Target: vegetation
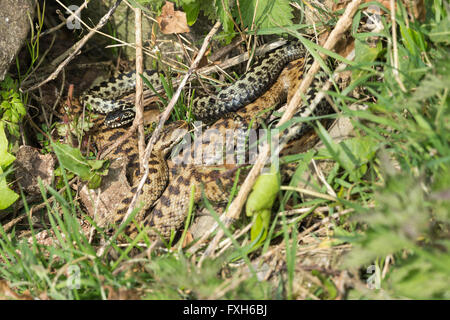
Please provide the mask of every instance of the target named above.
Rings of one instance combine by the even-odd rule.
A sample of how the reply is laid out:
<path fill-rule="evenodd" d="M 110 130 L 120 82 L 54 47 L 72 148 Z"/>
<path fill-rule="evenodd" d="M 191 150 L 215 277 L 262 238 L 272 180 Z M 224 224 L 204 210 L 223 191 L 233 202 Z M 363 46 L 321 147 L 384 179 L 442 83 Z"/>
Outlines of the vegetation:
<path fill-rule="evenodd" d="M 450 97 L 449 3 L 444 0 L 426 1 L 425 16 L 416 17 L 399 0 L 395 13 L 395 27 L 390 17 L 390 11 L 378 2 L 364 4 L 353 20 L 352 36 L 355 40 L 356 59 L 351 62 L 332 54 L 347 64 L 353 80 L 346 89 L 327 92 L 339 111 L 338 121 L 349 120 L 353 126 L 353 137 L 339 142 L 318 122 L 313 121 L 323 148 L 282 158 L 283 162 L 297 162 L 296 170 L 288 184 L 280 187 L 271 175 L 260 177 L 246 209 L 248 215 L 224 232 L 227 238 L 215 258 L 202 258 L 203 249 L 191 250 L 193 244 L 171 243 L 175 249 L 147 253 L 151 243 L 143 232 L 129 246 L 121 247 L 112 242 L 99 252 L 99 239 L 106 238 L 106 231 L 88 216 L 75 198 L 70 186 L 66 169 L 77 173 L 62 157 L 72 154 L 85 174 L 84 179 L 96 183 L 105 172 L 104 163 L 86 160 L 77 149 L 54 149 L 61 163 L 62 186 L 40 186 L 43 204 L 38 211 L 42 213 L 41 229 L 54 237 L 51 245 L 39 242 L 35 221 L 30 218 L 30 205 L 22 192 L 21 198 L 28 221 L 25 234 L 18 225 L 5 231 L 5 222 L 0 223 L 0 276 L 22 298 L 27 296 L 54 299 L 103 299 L 119 297 L 151 299 L 337 299 L 449 299 L 450 266 Z M 309 5 L 325 22 L 315 27 L 332 27 L 343 11 L 328 12 L 316 1 L 295 1 L 297 7 L 290 6 L 288 1 L 248 1 L 229 10 L 229 1 L 179 0 L 176 4 L 185 11 L 190 25 L 201 18 L 199 11 L 211 20 L 220 19 L 223 25 L 223 38 L 228 41 L 238 32 L 246 35 L 287 34 L 299 38 L 315 56 L 324 50 L 298 33 L 309 31 L 303 14 Z M 9 77 L 1 84 L 0 125 L 0 211 L 10 206 L 4 199 L 12 199 L 10 185 L 14 159 L 3 131 L 5 125 L 11 135 L 19 134 L 16 127 L 25 113 L 24 102 Z M 321 162 L 331 164 L 318 183 L 307 185 L 313 196 L 297 186 L 304 182 L 311 165 Z M 383 27 L 374 32 L 360 32 L 358 27 L 366 18 L 362 10 L 370 6 L 380 9 L 378 24 Z M 90 222 L 97 234 L 92 240 L 86 235 L 79 221 Z M 205 198 L 203 204 L 218 222 L 219 214 Z M 163 2 L 151 1 L 153 14 L 157 14 Z M 252 219 L 256 221 L 251 231 L 239 233 Z M 346 275 L 344 290 L 337 283 L 344 270 Z M 118 254 L 113 260 L 108 252 L 111 247 Z M 259 196 L 276 191 L 261 202 Z M 196 213 L 191 206 L 188 221 Z M 172 88 L 167 84 L 168 97 L 172 96 Z M 141 6 L 150 1 L 139 1 Z M 185 97 L 181 104 L 190 100 Z M 351 94 L 356 89 L 359 95 Z M 115 235 L 123 231 L 122 226 Z"/>

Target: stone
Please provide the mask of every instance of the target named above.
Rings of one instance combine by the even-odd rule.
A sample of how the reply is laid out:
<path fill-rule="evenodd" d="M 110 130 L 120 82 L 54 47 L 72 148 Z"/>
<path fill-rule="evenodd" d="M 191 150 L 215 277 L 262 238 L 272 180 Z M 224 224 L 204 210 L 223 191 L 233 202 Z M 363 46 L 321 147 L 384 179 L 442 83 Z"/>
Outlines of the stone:
<path fill-rule="evenodd" d="M 21 48 L 28 34 L 31 25 L 30 18 L 32 22 L 34 15 L 34 1 L 28 0 L 0 0 L 0 82 L 4 79 L 5 75 L 14 59 Z"/>

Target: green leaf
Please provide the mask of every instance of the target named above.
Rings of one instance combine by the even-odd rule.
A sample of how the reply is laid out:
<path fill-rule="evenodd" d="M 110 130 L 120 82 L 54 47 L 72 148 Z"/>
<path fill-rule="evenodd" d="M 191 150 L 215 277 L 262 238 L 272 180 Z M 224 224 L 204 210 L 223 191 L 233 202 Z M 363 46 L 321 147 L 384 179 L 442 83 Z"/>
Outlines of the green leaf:
<path fill-rule="evenodd" d="M 356 39 L 355 42 L 355 63 L 364 66 L 370 66 L 372 62 L 376 59 L 382 50 L 382 46 L 381 42 L 377 42 L 376 47 L 371 47 L 363 41 Z M 367 74 L 369 72 L 364 70 L 359 69 L 355 69 L 352 73 L 352 83 L 354 83 Z"/>
<path fill-rule="evenodd" d="M 312 269 L 311 274 L 317 277 L 322 283 L 328 294 L 326 298 L 329 299 L 334 299 L 337 297 L 338 291 L 332 280 L 331 280 L 327 277 L 323 275 L 317 270 L 313 270 Z"/>
<path fill-rule="evenodd" d="M 251 241 L 256 243 L 253 246 L 253 248 L 257 247 L 260 244 L 265 240 L 267 235 L 270 222 L 271 209 L 263 209 L 253 216 L 253 225 L 251 229 L 250 236 L 251 234 Z"/>
<path fill-rule="evenodd" d="M 7 208 L 15 202 L 19 197 L 19 195 L 17 194 L 8 187 L 6 179 L 3 175 L 3 171 L 0 166 L 0 210 L 6 209 Z"/>
<path fill-rule="evenodd" d="M 268 231 L 270 220 L 271 209 L 278 193 L 280 188 L 280 173 L 272 167 L 270 172 L 262 174 L 258 177 L 251 192 L 248 197 L 246 205 L 246 212 L 247 216 L 253 216 L 253 221 L 254 223 L 251 230 L 251 240 L 256 242 L 254 246 L 257 246 L 265 240 Z"/>
<path fill-rule="evenodd" d="M 216 10 L 216 14 L 220 20 L 222 24 L 223 29 L 226 35 L 228 35 L 226 38 L 226 43 L 230 42 L 234 35 L 234 26 L 230 10 L 229 0 L 216 0 L 215 3 Z"/>
<path fill-rule="evenodd" d="M 269 0 L 249 0 L 245 1 L 241 1 L 240 4 L 243 22 L 245 26 L 251 29 L 253 21 L 256 27 L 261 28 L 266 28 L 282 26 L 287 26 L 292 24 L 293 13 L 292 12 L 293 9 L 288 0 L 279 0 L 275 1 Z"/>
<path fill-rule="evenodd" d="M 4 169 L 15 160 L 14 156 L 7 152 L 8 148 L 8 141 L 6 137 L 6 135 L 4 131 L 4 124 L 1 120 L 0 123 L 0 168 Z"/>
<path fill-rule="evenodd" d="M 448 44 L 450 41 L 450 18 L 448 18 L 443 20 L 438 24 L 430 31 L 429 36 L 433 42 L 438 43 L 443 43 Z"/>
<path fill-rule="evenodd" d="M 200 9 L 200 1 L 196 1 L 194 2 L 188 3 L 184 3 L 182 6 L 185 13 L 186 13 L 187 23 L 190 26 L 192 26 L 196 21 L 197 20 Z"/>
<path fill-rule="evenodd" d="M 110 163 L 106 160 L 86 160 L 81 153 L 79 149 L 72 147 L 68 145 L 56 142 L 52 142 L 53 148 L 60 162 L 63 167 L 79 176 L 83 180 L 89 182 L 89 187 L 95 188 L 99 186 L 101 181 L 101 176 L 107 174 L 107 168 Z"/>
<path fill-rule="evenodd" d="M 246 212 L 247 216 L 252 216 L 256 212 L 262 210 L 271 208 L 279 190 L 280 186 L 280 179 L 279 172 L 274 172 L 272 169 L 270 173 L 264 173 L 259 176 L 256 181 L 248 198 L 246 205 Z"/>
<path fill-rule="evenodd" d="M 14 156 L 7 152 L 8 148 L 8 141 L 5 134 L 4 129 L 4 123 L 0 121 L 0 210 L 6 209 L 17 200 L 19 196 L 13 191 L 8 187 L 7 183 L 6 178 L 3 174 L 3 169 L 10 165 L 15 159 Z"/>
<path fill-rule="evenodd" d="M 332 139 L 324 128 L 319 123 L 319 135 L 321 139 L 326 147 L 326 149 L 320 149 L 319 156 L 335 159 L 350 175 L 351 180 L 357 182 L 361 176 L 365 174 L 367 167 L 364 165 L 373 158 L 379 147 L 377 140 L 369 136 L 359 137 L 348 139 L 337 144 Z"/>

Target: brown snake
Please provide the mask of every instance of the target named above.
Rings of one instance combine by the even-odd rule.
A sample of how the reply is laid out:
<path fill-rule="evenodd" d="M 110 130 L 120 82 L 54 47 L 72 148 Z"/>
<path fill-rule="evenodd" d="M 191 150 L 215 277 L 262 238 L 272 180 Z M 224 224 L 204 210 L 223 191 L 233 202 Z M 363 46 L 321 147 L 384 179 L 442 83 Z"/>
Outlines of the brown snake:
<path fill-rule="evenodd" d="M 194 145 L 177 157 L 184 160 L 172 172 L 170 182 L 165 157 L 172 146 L 181 139 L 183 133 L 174 128 L 185 128 L 185 123 L 177 122 L 168 125 L 155 146 L 149 162 L 149 175 L 138 201 L 144 204 L 141 210 L 134 218 L 136 223 L 129 224 L 124 233 L 133 240 L 141 227 L 147 227 L 148 235 L 155 240 L 158 236 L 168 239 L 173 231 L 177 231 L 185 221 L 191 192 L 191 188 L 195 188 L 194 201 L 199 201 L 203 193 L 207 199 L 217 202 L 227 201 L 233 182 L 234 170 L 223 170 L 236 168 L 237 164 L 222 166 L 209 166 L 194 164 Z M 222 113 L 229 109 L 235 111 L 224 115 L 210 126 L 208 130 L 201 136 L 201 148 L 206 151 L 215 141 L 207 132 L 214 130 L 225 135 L 225 130 L 244 130 L 256 128 L 267 120 L 274 108 L 286 100 L 288 89 L 292 90 L 300 83 L 303 73 L 309 64 L 304 56 L 307 51 L 295 44 L 296 52 L 278 61 L 274 60 L 277 54 L 269 54 L 267 58 L 253 68 L 230 88 L 225 89 L 226 95 L 219 93 L 218 98 L 198 98 L 197 103 L 200 107 L 197 112 L 201 118 L 217 118 L 218 113 Z M 109 157 L 114 158 L 123 153 L 130 158 L 129 166 L 132 170 L 131 177 L 132 188 L 130 193 L 121 200 L 112 221 L 116 226 L 122 221 L 134 194 L 141 175 L 138 168 L 136 137 L 132 137 L 120 145 Z M 104 129 L 97 137 L 97 144 L 102 145 L 109 143 L 124 134 L 124 128 Z M 220 103 L 216 109 L 209 108 L 201 102 L 217 102 L 221 98 L 229 102 L 225 108 Z M 282 133 L 287 138 L 303 130 L 304 125 L 298 125 Z M 328 112 L 328 106 L 320 106 L 317 111 L 318 115 Z M 242 84 L 251 81 L 256 88 L 252 91 Z M 259 78 L 264 78 L 263 72 L 269 72 L 268 78 L 257 84 Z M 275 52 L 286 52 L 286 48 L 292 48 L 292 43 Z M 261 92 L 258 99 L 253 92 Z M 233 99 L 237 94 L 245 98 Z M 240 137 L 234 136 L 235 141 Z M 239 101 L 244 101 L 241 106 Z"/>

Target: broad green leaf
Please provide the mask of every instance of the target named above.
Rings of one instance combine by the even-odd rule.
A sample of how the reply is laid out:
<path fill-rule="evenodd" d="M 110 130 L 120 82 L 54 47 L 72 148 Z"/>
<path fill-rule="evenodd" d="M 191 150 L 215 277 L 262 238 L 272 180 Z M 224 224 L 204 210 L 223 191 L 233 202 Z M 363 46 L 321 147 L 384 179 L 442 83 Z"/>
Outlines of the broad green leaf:
<path fill-rule="evenodd" d="M 10 189 L 7 184 L 6 178 L 3 174 L 3 168 L 5 168 L 9 165 L 15 160 L 14 156 L 7 152 L 8 148 L 8 141 L 5 134 L 4 129 L 4 123 L 0 120 L 0 210 L 6 209 L 18 199 L 20 196 Z"/>
<path fill-rule="evenodd" d="M 106 175 L 107 171 L 106 169 L 109 164 L 106 160 L 86 160 L 81 153 L 79 149 L 72 147 L 68 145 L 56 142 L 52 142 L 53 148 L 60 162 L 63 167 L 79 176 L 83 180 L 89 182 L 89 187 L 95 188 L 99 186 L 101 181 L 101 175 Z"/>
<path fill-rule="evenodd" d="M 375 47 L 371 47 L 367 44 L 357 39 L 355 42 L 355 63 L 364 66 L 370 66 L 372 62 L 376 59 L 382 50 L 382 46 L 381 42 L 377 42 L 377 44 Z M 364 70 L 359 69 L 355 69 L 352 73 L 352 83 L 356 82 L 359 79 L 369 72 Z"/>
<path fill-rule="evenodd" d="M 5 168 L 15 160 L 14 156 L 7 152 L 8 148 L 8 141 L 6 137 L 6 135 L 4 131 L 4 124 L 1 120 L 0 123 L 0 168 Z"/>
<path fill-rule="evenodd" d="M 7 208 L 15 202 L 19 197 L 19 195 L 17 194 L 8 187 L 6 179 L 4 176 L 2 178 L 3 171 L 0 166 L 0 210 L 6 209 Z"/>
<path fill-rule="evenodd" d="M 242 19 L 245 26 L 251 29 L 253 23 L 258 28 L 267 28 L 291 25 L 293 17 L 293 9 L 288 0 L 279 0 L 275 1 L 269 0 L 248 0 L 246 1 L 241 1 L 240 6 L 242 15 Z"/>
<path fill-rule="evenodd" d="M 200 1 L 194 1 L 196 2 L 183 3 L 183 9 L 186 14 L 187 22 L 188 25 L 191 26 L 196 22 L 200 9 Z"/>
<path fill-rule="evenodd" d="M 280 186 L 280 180 L 279 173 L 271 171 L 272 172 L 262 174 L 258 177 L 247 200 L 246 207 L 246 212 L 247 216 L 252 216 L 254 213 L 264 209 L 269 209 L 271 208 L 279 190 Z"/>
<path fill-rule="evenodd" d="M 272 167 L 270 173 L 261 174 L 257 179 L 250 194 L 249 194 L 246 205 L 246 212 L 247 216 L 252 216 L 254 223 L 251 230 L 251 241 L 258 241 L 254 246 L 258 245 L 265 240 L 269 228 L 271 209 L 278 193 L 280 188 L 280 177 L 279 172 Z"/>
<path fill-rule="evenodd" d="M 259 211 L 258 212 L 258 213 L 253 215 L 253 225 L 251 229 L 251 241 L 257 241 L 254 245 L 253 247 L 255 247 L 262 243 L 265 239 L 267 235 L 270 222 L 271 209 L 264 209 Z"/>
<path fill-rule="evenodd" d="M 337 144 L 332 140 L 328 133 L 323 127 L 319 125 L 319 134 L 327 149 L 321 149 L 319 152 L 319 156 L 336 159 L 341 166 L 345 168 L 350 175 L 352 181 L 357 181 L 361 176 L 365 174 L 367 167 L 365 164 L 373 158 L 379 147 L 379 143 L 373 138 L 369 136 L 351 138 L 343 141 Z"/>

